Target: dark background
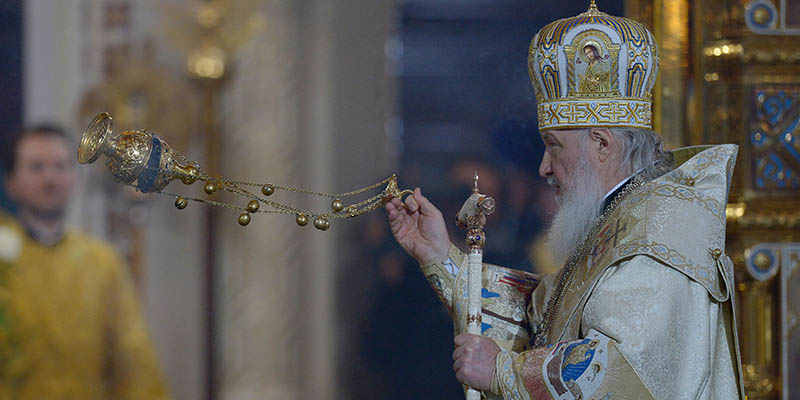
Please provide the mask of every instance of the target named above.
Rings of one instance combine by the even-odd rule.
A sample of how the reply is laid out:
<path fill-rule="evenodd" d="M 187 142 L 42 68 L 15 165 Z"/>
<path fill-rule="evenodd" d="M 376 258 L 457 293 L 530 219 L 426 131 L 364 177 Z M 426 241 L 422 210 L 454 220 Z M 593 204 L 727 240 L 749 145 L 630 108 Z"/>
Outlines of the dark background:
<path fill-rule="evenodd" d="M 0 95 L 0 157 L 6 157 L 6 150 L 9 136 L 18 130 L 22 123 L 23 117 L 22 59 L 23 39 L 22 21 L 23 1 L 0 1 L 0 61 L 0 87 L 2 91 Z M 13 211 L 13 207 L 3 189 L 3 179 L 0 179 L 0 210 Z M 5 171 L 0 165 L 0 177 L 5 176 Z"/>

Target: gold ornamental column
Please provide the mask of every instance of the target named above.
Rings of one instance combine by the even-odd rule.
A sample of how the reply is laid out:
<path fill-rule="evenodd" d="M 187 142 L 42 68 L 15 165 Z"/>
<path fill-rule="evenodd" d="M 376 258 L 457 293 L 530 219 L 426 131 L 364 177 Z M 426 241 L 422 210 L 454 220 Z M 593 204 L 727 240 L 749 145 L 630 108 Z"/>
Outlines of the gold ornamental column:
<path fill-rule="evenodd" d="M 727 208 L 728 226 L 728 251 L 736 266 L 737 318 L 744 371 L 745 391 L 750 399 L 790 399 L 800 397 L 800 331 L 797 327 L 800 308 L 800 216 L 800 54 L 800 2 L 786 0 L 746 0 L 734 1 L 698 0 L 690 3 L 682 0 L 642 2 L 627 0 L 625 9 L 630 16 L 649 23 L 662 50 L 661 64 L 664 72 L 656 90 L 654 121 L 668 144 L 735 143 L 741 147 Z"/>
<path fill-rule="evenodd" d="M 663 135 L 667 148 L 677 148 L 686 145 L 684 133 L 689 125 L 685 102 L 691 92 L 689 78 L 691 74 L 689 62 L 690 43 L 689 30 L 689 0 L 656 0 L 650 1 L 626 0 L 625 4 L 626 16 L 645 23 L 655 36 L 659 47 L 659 75 L 654 88 L 653 121 L 653 129 Z"/>

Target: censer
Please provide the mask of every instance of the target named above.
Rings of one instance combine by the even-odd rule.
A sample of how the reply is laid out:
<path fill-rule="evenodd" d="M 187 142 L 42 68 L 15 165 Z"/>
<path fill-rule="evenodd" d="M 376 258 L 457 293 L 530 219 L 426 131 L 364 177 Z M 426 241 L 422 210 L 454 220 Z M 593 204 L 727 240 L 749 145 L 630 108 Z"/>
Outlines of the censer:
<path fill-rule="evenodd" d="M 83 164 L 93 163 L 102 156 L 107 157 L 107 166 L 116 182 L 132 186 L 142 193 L 157 193 L 174 197 L 177 209 L 184 209 L 192 201 L 241 211 L 237 222 L 243 226 L 249 225 L 252 213 L 265 213 L 294 215 L 298 226 L 305 226 L 313 219 L 314 227 L 323 231 L 330 227 L 330 220 L 352 218 L 379 208 L 395 197 L 401 198 L 412 191 L 399 189 L 396 174 L 372 185 L 344 193 L 332 194 L 267 183 L 260 183 L 232 180 L 219 176 L 211 176 L 196 162 L 188 159 L 155 134 L 147 131 L 129 130 L 112 137 L 112 117 L 104 112 L 94 118 L 82 135 L 78 150 L 78 161 Z M 220 190 L 236 194 L 248 200 L 244 206 L 217 200 L 180 195 L 163 191 L 173 180 L 179 180 L 187 186 L 199 181 L 203 183 L 205 193 L 209 196 Z M 291 192 L 331 199 L 331 211 L 315 212 L 288 205 L 275 200 L 272 196 L 279 191 Z M 382 186 L 382 191 L 366 199 L 348 204 L 343 201 L 351 197 L 373 191 Z"/>
<path fill-rule="evenodd" d="M 78 150 L 78 161 L 83 164 L 93 163 L 101 156 L 107 157 L 107 166 L 116 182 L 132 186 L 144 193 L 158 193 L 174 197 L 177 209 L 185 209 L 190 201 L 242 211 L 238 218 L 238 223 L 243 226 L 249 225 L 253 213 L 273 213 L 294 215 L 298 226 L 306 226 L 312 218 L 317 229 L 324 231 L 330 228 L 330 219 L 352 218 L 381 207 L 393 198 L 400 198 L 411 193 L 410 189 L 400 191 L 395 174 L 375 184 L 345 193 L 330 194 L 268 183 L 258 183 L 230 180 L 220 176 L 213 177 L 203 170 L 198 163 L 190 160 L 175 150 L 159 137 L 151 132 L 134 130 L 124 132 L 112 138 L 112 117 L 107 113 L 101 113 L 94 118 L 83 134 Z M 466 243 L 471 247 L 468 259 L 468 309 L 465 332 L 481 335 L 481 282 L 482 258 L 485 236 L 483 229 L 487 215 L 494 211 L 494 199 L 478 193 L 478 177 L 476 171 L 473 192 L 459 212 L 457 223 L 468 230 Z M 209 196 L 220 190 L 231 192 L 249 200 L 245 206 L 214 200 L 184 196 L 162 191 L 173 180 L 179 180 L 186 185 L 191 185 L 198 181 L 204 182 L 204 191 Z M 331 211 L 321 212 L 311 212 L 275 201 L 273 196 L 278 190 L 331 198 Z M 342 199 L 372 191 L 383 186 L 383 190 L 367 199 L 346 205 Z M 469 387 L 466 393 L 467 400 L 481 399 L 480 392 Z M 251 188 L 260 188 L 260 196 L 257 191 Z"/>

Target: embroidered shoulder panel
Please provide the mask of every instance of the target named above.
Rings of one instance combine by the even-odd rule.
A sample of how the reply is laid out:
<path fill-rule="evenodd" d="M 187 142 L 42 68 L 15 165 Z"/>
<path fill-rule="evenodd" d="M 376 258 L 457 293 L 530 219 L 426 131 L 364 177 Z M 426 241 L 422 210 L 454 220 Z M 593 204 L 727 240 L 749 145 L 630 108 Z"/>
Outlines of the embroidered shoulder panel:
<path fill-rule="evenodd" d="M 587 263 L 589 269 L 601 263 L 603 267 L 637 255 L 647 255 L 682 272 L 705 287 L 716 300 L 725 301 L 728 297 L 728 289 L 716 261 L 725 248 L 725 207 L 729 182 L 737 150 L 732 144 L 712 147 L 700 152 L 669 173 L 643 186 L 629 196 L 619 208 L 615 220 L 609 219 L 608 229 L 602 231 Z"/>

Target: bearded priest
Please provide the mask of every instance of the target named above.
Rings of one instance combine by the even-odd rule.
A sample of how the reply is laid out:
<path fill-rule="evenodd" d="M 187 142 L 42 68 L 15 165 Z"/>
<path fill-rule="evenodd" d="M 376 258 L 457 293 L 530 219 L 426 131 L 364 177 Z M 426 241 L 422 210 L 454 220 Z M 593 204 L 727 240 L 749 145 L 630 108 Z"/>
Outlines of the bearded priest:
<path fill-rule="evenodd" d="M 665 152 L 661 137 L 651 130 L 651 92 L 657 76 L 658 54 L 653 35 L 639 22 L 599 12 L 593 0 L 588 12 L 546 25 L 531 41 L 528 66 L 538 105 L 539 130 L 546 149 L 538 173 L 555 188 L 559 209 L 548 232 L 551 250 L 564 266 L 552 275 L 539 276 L 488 264 L 483 264 L 482 335 L 465 334 L 467 256 L 450 243 L 442 213 L 417 189 L 403 202 L 396 198 L 386 205 L 391 230 L 399 244 L 420 263 L 421 269 L 453 317 L 456 332 L 453 368 L 459 381 L 491 399 L 744 399 L 734 313 L 733 264 L 725 252 L 725 207 L 737 151 L 734 145 L 698 146 Z"/>

